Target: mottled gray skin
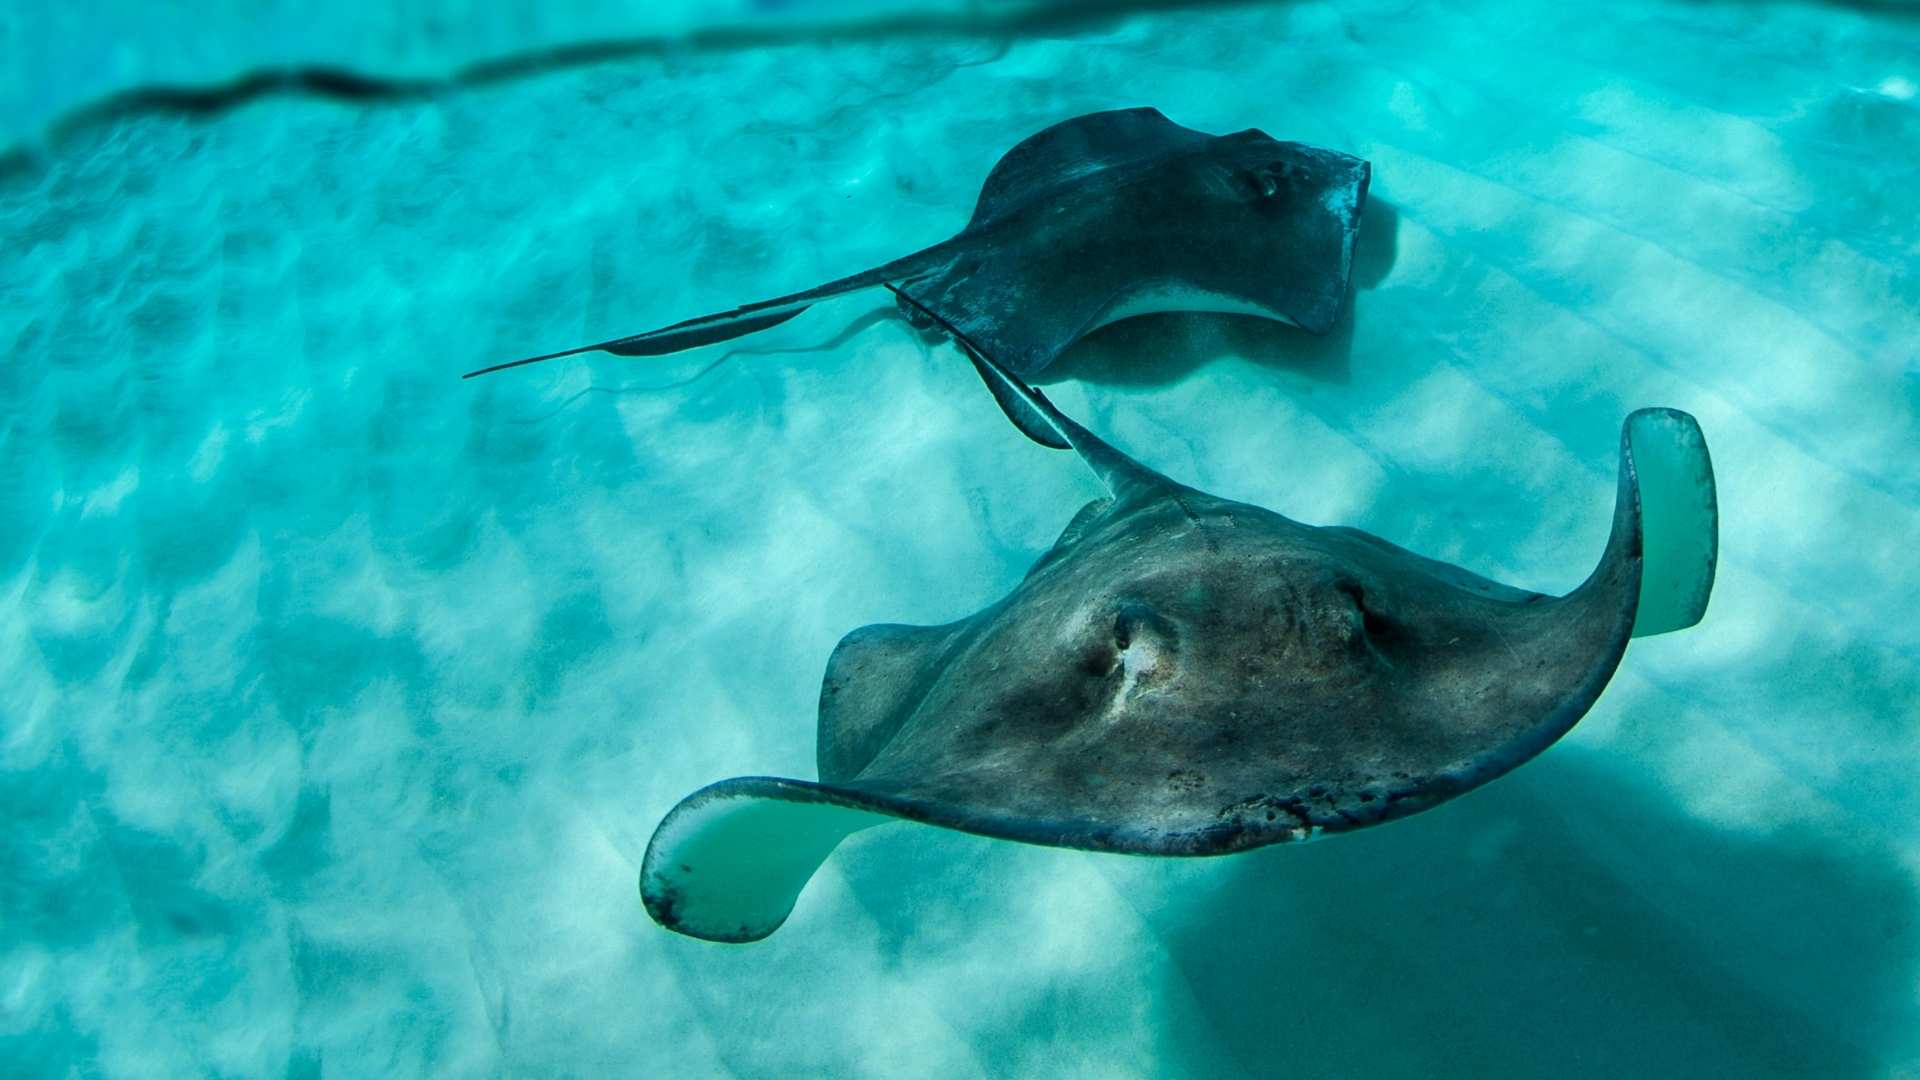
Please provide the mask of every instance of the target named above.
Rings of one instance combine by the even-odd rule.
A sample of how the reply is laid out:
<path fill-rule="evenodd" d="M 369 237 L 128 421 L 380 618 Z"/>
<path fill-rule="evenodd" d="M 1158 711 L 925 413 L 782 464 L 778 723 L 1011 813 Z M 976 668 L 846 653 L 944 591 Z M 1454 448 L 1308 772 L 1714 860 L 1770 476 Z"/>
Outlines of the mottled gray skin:
<path fill-rule="evenodd" d="M 1350 528 L 1310 526 L 1170 482 L 1101 441 L 977 351 L 973 361 L 1019 427 L 1044 444 L 1071 447 L 1102 478 L 1110 495 L 1085 506 L 1012 594 L 973 616 L 944 626 L 872 625 L 852 632 L 832 653 L 821 692 L 817 739 L 819 782 L 757 775 L 721 780 L 687 796 L 660 823 L 642 861 L 641 898 L 661 926 L 713 941 L 757 941 L 782 924 L 811 874 L 846 835 L 894 817 L 1036 844 L 1151 855 L 1209 856 L 1373 825 L 1429 808 L 1524 763 L 1569 730 L 1597 699 L 1633 636 L 1690 627 L 1705 613 L 1717 552 L 1717 507 L 1704 440 L 1693 418 L 1669 409 L 1639 410 L 1625 423 L 1612 536 L 1597 568 L 1577 590 L 1557 598 L 1500 585 Z"/>
<path fill-rule="evenodd" d="M 1640 577 L 1634 529 L 1616 530 L 1615 546 L 1589 583 L 1564 599 L 1518 591 L 1418 556 L 1355 529 L 1308 527 L 1259 508 L 1209 496 L 1140 470 L 1121 497 L 1088 505 L 1010 597 L 967 619 L 943 627 L 869 626 L 844 638 L 829 663 L 821 698 L 818 756 L 821 781 L 909 818 L 1029 842 L 1150 854 L 1216 854 L 1374 824 L 1431 806 L 1522 763 L 1564 733 L 1591 705 L 1617 665 L 1631 632 Z"/>
<path fill-rule="evenodd" d="M 1089 114 L 1048 128 L 1015 145 L 991 170 L 967 227 L 949 240 L 868 271 L 801 292 L 682 322 L 655 331 L 486 368 L 474 374 L 595 350 L 626 356 L 661 355 L 737 337 L 787 321 L 817 301 L 867 287 L 909 284 L 922 304 L 1016 376 L 1030 377 L 1047 367 L 1077 338 L 1115 317 L 1161 311 L 1241 311 L 1290 321 L 1318 335 L 1331 329 L 1344 301 L 1370 170 L 1367 162 L 1344 154 L 1277 140 L 1255 129 L 1219 137 L 1181 127 L 1149 107 Z"/>

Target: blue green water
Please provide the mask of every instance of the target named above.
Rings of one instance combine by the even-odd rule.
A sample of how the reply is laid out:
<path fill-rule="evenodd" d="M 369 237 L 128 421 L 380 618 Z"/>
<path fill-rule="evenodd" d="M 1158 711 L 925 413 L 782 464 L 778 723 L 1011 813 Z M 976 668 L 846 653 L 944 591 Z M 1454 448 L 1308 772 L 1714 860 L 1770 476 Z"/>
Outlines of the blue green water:
<path fill-rule="evenodd" d="M 1904 1076 L 1920 1067 L 1920 21 L 1898 5 L 1478 2 L 1215 5 L 1047 20 L 956 4 L 890 30 L 819 34 L 846 9 L 803 3 L 634 14 L 583 2 L 511 19 L 444 0 L 395 13 L 157 4 L 85 19 L 26 4 L 2 16 L 4 136 L 23 144 L 0 185 L 0 1075 L 579 1076 Z M 1594 711 L 1545 756 L 1472 796 L 1383 829 L 1212 861 L 1159 861 L 1025 847 L 905 824 L 862 833 L 829 861 L 778 935 L 747 947 L 675 937 L 647 921 L 634 882 L 649 832 L 680 796 L 723 775 L 812 775 L 815 700 L 828 651 L 859 624 L 950 621 L 1003 595 L 1097 486 L 1083 468 L 1015 433 L 951 348 L 925 346 L 874 293 L 841 301 L 729 347 L 643 362 L 596 356 L 461 383 L 472 366 L 644 329 L 858 270 L 955 232 L 994 159 L 1021 136 L 1084 111 L 1146 104 L 1206 132 L 1250 127 L 1368 157 L 1375 173 L 1351 319 L 1326 340 L 1219 319 L 1123 323 L 1077 348 L 1046 389 L 1068 412 L 1174 479 L 1315 523 L 1347 523 L 1508 583 L 1563 592 L 1594 564 L 1610 521 L 1619 420 L 1643 404 L 1697 415 L 1719 472 L 1723 559 L 1711 610 L 1697 629 L 1638 642 Z M 795 27 L 791 43 L 721 36 L 390 102 L 273 97 L 207 115 L 128 113 L 46 137 L 74 109 L 118 91 L 300 61 L 427 77 L 505 51 L 619 37 L 663 41 L 744 20 Z"/>

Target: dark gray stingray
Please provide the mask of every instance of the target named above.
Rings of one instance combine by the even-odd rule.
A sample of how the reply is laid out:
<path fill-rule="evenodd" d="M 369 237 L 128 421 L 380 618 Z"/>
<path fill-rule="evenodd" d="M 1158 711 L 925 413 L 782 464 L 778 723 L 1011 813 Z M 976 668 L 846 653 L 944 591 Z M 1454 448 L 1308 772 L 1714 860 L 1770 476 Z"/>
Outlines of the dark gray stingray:
<path fill-rule="evenodd" d="M 1047 128 L 1016 145 L 992 168 L 967 227 L 952 238 L 877 268 L 800 292 L 635 335 L 482 369 L 469 376 L 594 350 L 625 356 L 657 356 L 736 337 L 785 322 L 820 300 L 866 288 L 912 283 L 918 300 L 1020 377 L 1030 378 L 1048 366 L 1072 342 L 1095 328 L 1132 315 L 1164 311 L 1215 311 L 1256 314 L 1288 321 L 1319 335 L 1332 327 L 1346 294 L 1358 221 L 1370 175 L 1368 163 L 1348 155 L 1277 140 L 1255 129 L 1218 137 L 1179 126 L 1149 107 L 1089 114 Z"/>
<path fill-rule="evenodd" d="M 1082 508 L 1017 589 L 984 611 L 945 626 L 874 625 L 849 633 L 828 661 L 818 716 L 818 782 L 768 777 L 726 779 L 688 796 L 663 819 L 646 852 L 640 886 L 647 910 L 666 928 L 718 941 L 754 941 L 778 928 L 816 867 L 847 834 L 897 817 L 1012 840 L 1093 850 L 1159 855 L 1215 855 L 1373 825 L 1429 808 L 1513 769 L 1562 736 L 1594 704 L 1632 638 L 1691 626 L 1704 614 L 1717 556 L 1717 517 L 1711 463 L 1695 420 L 1672 409 L 1639 410 L 1625 420 L 1613 532 L 1597 568 L 1574 592 L 1555 598 L 1495 583 L 1351 528 L 1310 526 L 1176 484 L 1102 442 L 1002 369 L 976 357 L 985 378 L 1078 452 L 1111 492 Z"/>

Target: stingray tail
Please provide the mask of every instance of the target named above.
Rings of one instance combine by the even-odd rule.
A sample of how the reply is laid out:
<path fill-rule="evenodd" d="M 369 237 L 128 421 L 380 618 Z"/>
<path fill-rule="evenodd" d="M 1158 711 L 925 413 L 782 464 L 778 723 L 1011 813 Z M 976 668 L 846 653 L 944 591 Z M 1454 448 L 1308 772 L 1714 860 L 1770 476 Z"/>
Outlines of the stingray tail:
<path fill-rule="evenodd" d="M 1137 462 L 1088 431 L 1057 408 L 1039 389 L 1032 387 L 987 354 L 953 324 L 900 288 L 888 283 L 887 288 L 945 330 L 971 360 L 978 374 L 1013 425 L 1035 442 L 1054 449 L 1073 449 L 1119 498 L 1134 492 L 1178 487 L 1173 482 Z"/>
<path fill-rule="evenodd" d="M 1075 445 L 1068 431 L 1074 429 L 1084 430 L 1063 414 L 1037 389 L 1028 385 L 989 356 L 952 323 L 900 287 L 888 283 L 887 288 L 904 303 L 920 313 L 948 334 L 968 357 L 991 394 L 1015 427 L 1035 442 L 1053 449 L 1074 449 Z"/>
<path fill-rule="evenodd" d="M 1639 585 L 1631 637 L 1644 637 L 1690 627 L 1703 618 L 1713 586 L 1717 562 L 1718 521 L 1716 484 L 1703 433 L 1692 415 L 1669 408 L 1648 408 L 1631 413 L 1623 425 L 1619 493 L 1612 535 L 1600 566 L 1582 589 L 1593 588 L 1627 560 L 1639 560 Z"/>
<path fill-rule="evenodd" d="M 727 311 L 701 316 L 643 333 L 488 366 L 462 375 L 468 378 L 583 353 L 598 351 L 625 357 L 660 356 L 740 337 L 776 326 L 795 317 L 818 301 L 894 281 L 911 282 L 927 274 L 927 257 L 935 248 L 905 258 L 798 293 L 748 304 Z"/>

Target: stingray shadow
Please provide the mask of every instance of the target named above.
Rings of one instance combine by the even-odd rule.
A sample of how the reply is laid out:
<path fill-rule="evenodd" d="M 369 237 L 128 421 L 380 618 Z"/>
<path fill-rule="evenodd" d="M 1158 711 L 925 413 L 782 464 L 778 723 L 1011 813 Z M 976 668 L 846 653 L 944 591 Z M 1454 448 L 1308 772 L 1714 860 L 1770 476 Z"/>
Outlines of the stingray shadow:
<path fill-rule="evenodd" d="M 1771 833 L 1723 830 L 1700 821 L 1655 784 L 1563 751 L 1433 812 L 1343 837 L 1202 861 L 1113 859 L 1107 875 L 1167 953 L 1155 999 L 1118 1010 L 1155 1017 L 1156 1075 L 1433 1077 L 1878 1076 L 1916 1021 L 1910 988 L 1920 950 L 1919 902 L 1894 852 L 1857 838 L 1797 826 Z M 928 843 L 901 829 L 887 840 L 836 854 L 858 903 L 875 919 L 888 964 L 909 967 L 982 935 L 1041 890 L 1007 888 L 1062 872 L 1059 864 L 1004 842 Z M 966 1035 L 982 1055 L 1005 1041 L 1058 1039 L 1113 1010 L 1114 988 L 1095 978 L 1005 988 L 1018 1013 Z M 1048 943 L 1007 941 L 1007 948 L 1046 948 Z"/>
<path fill-rule="evenodd" d="M 1652 784 L 1562 754 L 1433 813 L 1326 843 L 1252 853 L 1164 935 L 1179 975 L 1234 1058 L 1253 1075 L 1719 1076 L 1880 1074 L 1877 1047 L 1911 1025 L 1916 898 L 1892 851 L 1798 827 L 1769 834 L 1723 832 L 1699 822 Z"/>
<path fill-rule="evenodd" d="M 1134 317 L 1103 327 L 1070 346 L 1035 382 L 1044 386 L 1070 379 L 1109 385 L 1162 385 L 1177 382 L 1217 359 L 1233 355 L 1263 366 L 1293 371 L 1324 382 L 1344 383 L 1349 380 L 1356 292 L 1376 287 L 1390 273 L 1397 254 L 1398 212 L 1390 202 L 1370 196 L 1361 218 L 1347 298 L 1332 329 L 1319 337 L 1293 326 L 1255 316 L 1208 313 L 1175 313 Z"/>

